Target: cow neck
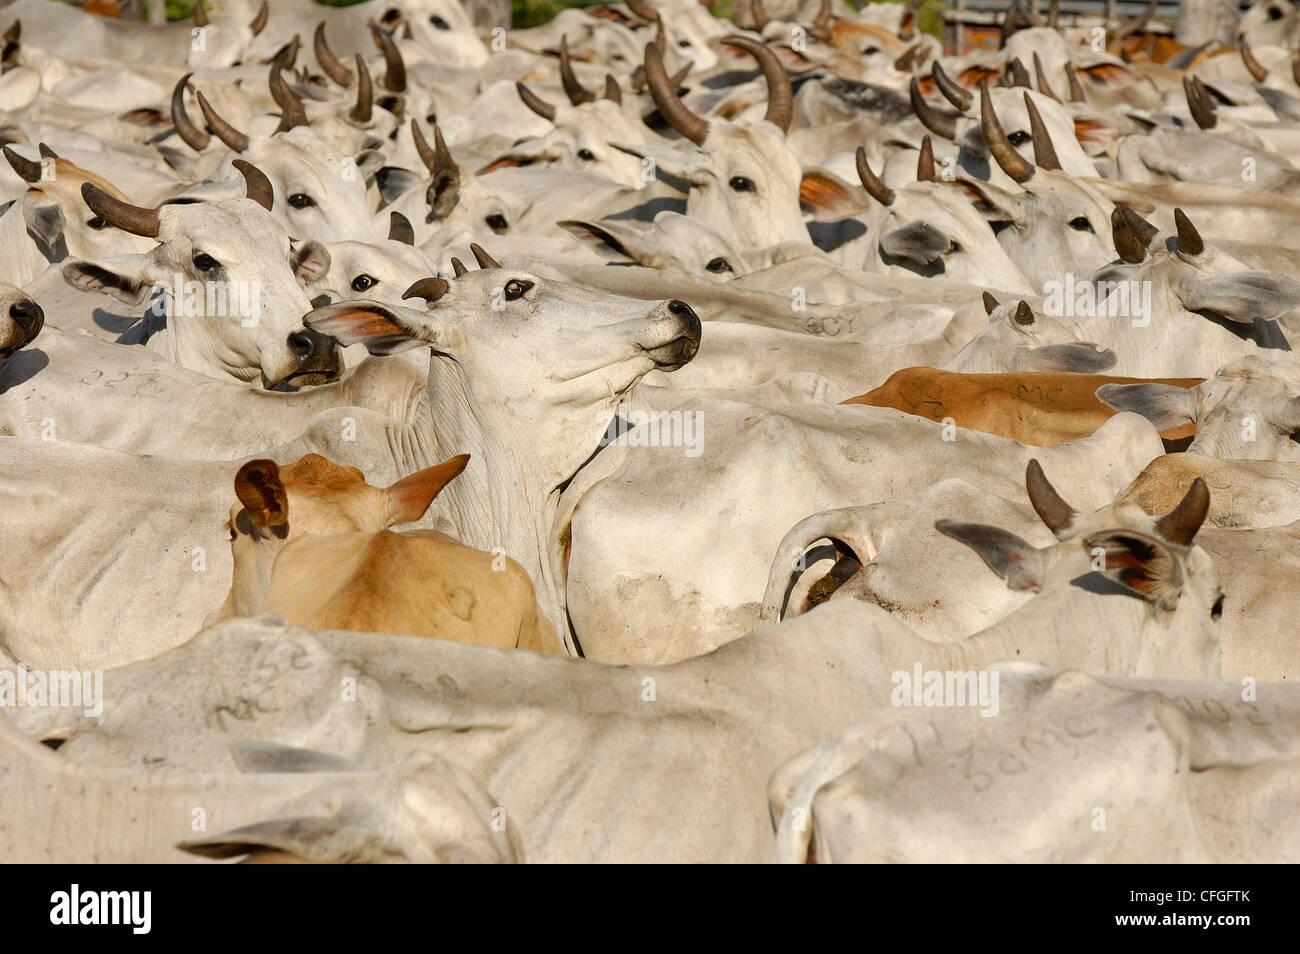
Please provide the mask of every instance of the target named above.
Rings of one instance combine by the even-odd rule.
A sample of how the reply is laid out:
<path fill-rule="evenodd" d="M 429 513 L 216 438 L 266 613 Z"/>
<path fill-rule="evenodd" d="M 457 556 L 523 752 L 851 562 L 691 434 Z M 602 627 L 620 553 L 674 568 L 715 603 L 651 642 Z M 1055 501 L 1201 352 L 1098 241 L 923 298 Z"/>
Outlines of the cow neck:
<path fill-rule="evenodd" d="M 250 379 L 234 373 L 235 363 L 222 361 L 222 348 L 217 338 L 199 329 L 210 320 L 204 317 L 187 317 L 179 320 L 169 315 L 145 341 L 145 347 L 168 362 L 208 376 L 223 379 L 233 378 L 248 383 L 261 380 L 257 375 Z M 186 326 L 187 331 L 182 334 L 181 327 Z M 146 314 L 145 321 L 150 319 Z"/>

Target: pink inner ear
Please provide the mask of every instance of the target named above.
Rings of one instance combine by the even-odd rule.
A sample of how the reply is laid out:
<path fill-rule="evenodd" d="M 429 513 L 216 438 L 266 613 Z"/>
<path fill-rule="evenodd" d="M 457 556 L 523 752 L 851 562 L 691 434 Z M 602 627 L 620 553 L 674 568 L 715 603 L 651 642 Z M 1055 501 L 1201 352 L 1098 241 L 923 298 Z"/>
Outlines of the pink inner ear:
<path fill-rule="evenodd" d="M 364 309 L 357 308 L 338 313 L 323 321 L 313 324 L 315 330 L 351 344 L 375 338 L 396 336 L 410 337 L 410 333 L 383 315 Z"/>

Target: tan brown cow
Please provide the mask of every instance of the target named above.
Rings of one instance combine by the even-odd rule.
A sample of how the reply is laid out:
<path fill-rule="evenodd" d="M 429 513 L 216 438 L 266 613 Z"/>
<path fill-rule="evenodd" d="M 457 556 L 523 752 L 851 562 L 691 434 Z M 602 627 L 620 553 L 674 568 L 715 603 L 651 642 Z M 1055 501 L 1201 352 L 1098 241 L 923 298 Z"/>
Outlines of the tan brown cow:
<path fill-rule="evenodd" d="M 366 484 L 361 470 L 336 464 L 319 455 L 309 454 L 284 469 L 269 460 L 250 460 L 235 475 L 237 503 L 232 509 L 230 523 L 234 568 L 231 590 L 216 619 L 270 612 L 280 614 L 293 624 L 309 627 L 441 638 L 476 645 L 550 653 L 564 652 L 538 603 L 531 580 L 522 566 L 502 555 L 469 548 L 448 535 L 432 530 L 391 531 L 390 527 L 419 520 L 445 485 L 462 472 L 470 457 L 462 455 L 409 476 L 385 489 Z"/>
<path fill-rule="evenodd" d="M 1116 412 L 1096 398 L 1095 391 L 1103 385 L 1147 380 L 1096 374 L 1060 372 L 990 373 L 977 374 L 952 372 L 926 367 L 912 367 L 895 372 L 884 384 L 867 393 L 841 402 L 892 408 L 941 423 L 948 418 L 959 427 L 1002 436 L 1028 445 L 1047 446 L 1088 436 Z M 1182 425 L 1162 432 L 1167 449 L 1181 450 L 1193 436 L 1194 425 Z M 1199 378 L 1166 378 L 1159 382 L 1188 389 L 1202 383 Z"/>

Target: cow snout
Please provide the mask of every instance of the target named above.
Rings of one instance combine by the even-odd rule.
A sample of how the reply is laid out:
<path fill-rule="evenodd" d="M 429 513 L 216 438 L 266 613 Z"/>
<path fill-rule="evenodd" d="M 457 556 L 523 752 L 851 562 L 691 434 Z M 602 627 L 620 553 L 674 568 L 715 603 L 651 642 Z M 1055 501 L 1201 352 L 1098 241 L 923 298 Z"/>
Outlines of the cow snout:
<path fill-rule="evenodd" d="M 284 382 L 298 387 L 313 386 L 336 380 L 342 372 L 342 359 L 337 340 L 313 330 L 304 328 L 290 334 L 287 340 L 288 346 L 295 359 L 296 369 Z"/>
<path fill-rule="evenodd" d="M 677 334 L 665 343 L 646 351 L 659 370 L 668 371 L 677 370 L 694 358 L 700 345 L 702 329 L 701 321 L 690 305 L 683 301 L 674 299 L 669 301 L 666 307 L 669 314 L 675 321 L 674 330 Z"/>
<path fill-rule="evenodd" d="M 8 316 L 13 326 L 11 330 L 0 334 L 0 358 L 8 357 L 35 339 L 43 326 L 44 318 L 43 309 L 35 302 L 29 299 L 23 299 L 10 306 Z"/>

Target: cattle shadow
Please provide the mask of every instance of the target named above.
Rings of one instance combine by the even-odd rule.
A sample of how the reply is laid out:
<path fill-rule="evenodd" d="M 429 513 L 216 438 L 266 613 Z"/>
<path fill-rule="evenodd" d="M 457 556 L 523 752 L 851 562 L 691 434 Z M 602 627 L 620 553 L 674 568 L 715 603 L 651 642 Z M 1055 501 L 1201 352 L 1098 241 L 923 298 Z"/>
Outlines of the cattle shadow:
<path fill-rule="evenodd" d="M 47 354 L 38 348 L 28 348 L 19 351 L 3 363 L 3 374 L 0 378 L 0 395 L 4 394 L 12 388 L 28 382 L 51 363 Z"/>

